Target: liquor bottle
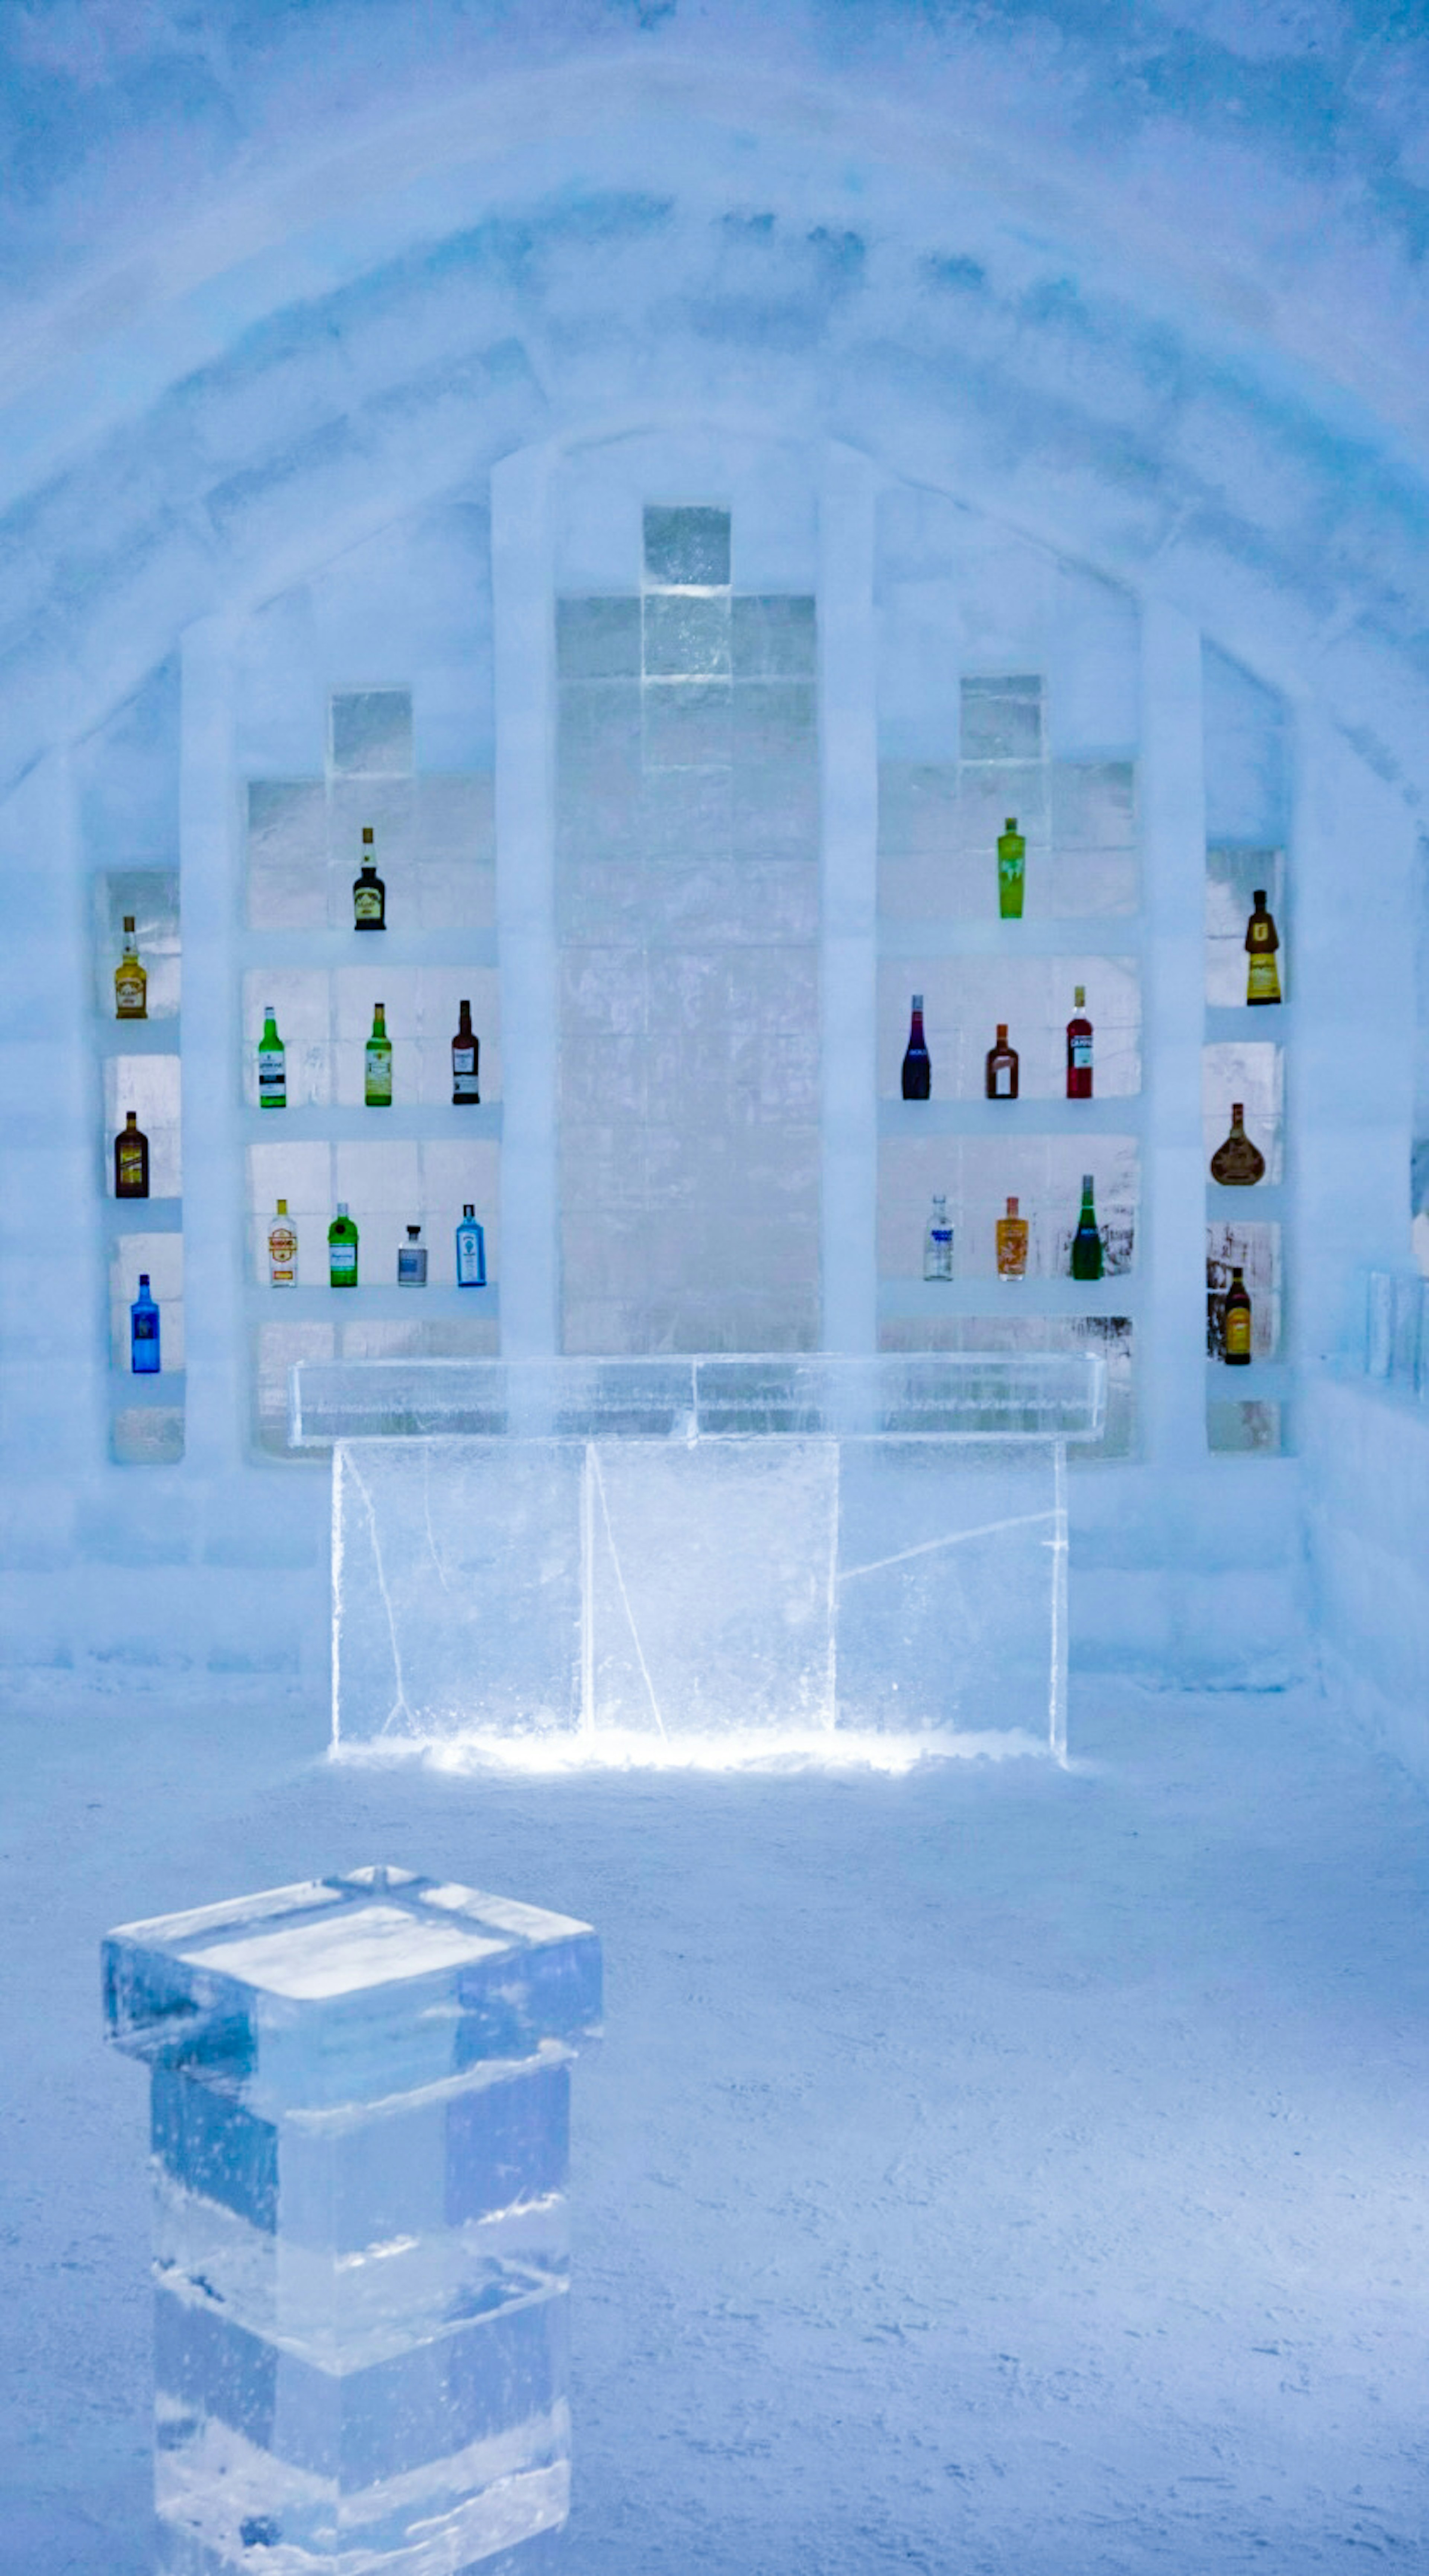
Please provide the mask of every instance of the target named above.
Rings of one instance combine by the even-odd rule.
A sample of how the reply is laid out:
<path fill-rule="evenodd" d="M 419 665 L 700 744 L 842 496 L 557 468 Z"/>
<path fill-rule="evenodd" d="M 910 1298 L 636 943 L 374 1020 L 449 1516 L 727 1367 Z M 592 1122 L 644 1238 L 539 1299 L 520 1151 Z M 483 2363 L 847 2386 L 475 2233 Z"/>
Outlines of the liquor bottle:
<path fill-rule="evenodd" d="M 277 1032 L 274 1005 L 265 1005 L 264 1024 L 257 1051 L 258 1102 L 261 1109 L 273 1109 L 286 1107 L 285 1047 Z"/>
<path fill-rule="evenodd" d="M 1249 1365 L 1251 1360 L 1251 1299 L 1244 1285 L 1242 1266 L 1236 1265 L 1231 1269 L 1231 1283 L 1222 1300 L 1222 1349 L 1225 1362 L 1230 1365 Z"/>
<path fill-rule="evenodd" d="M 1273 918 L 1266 909 L 1266 892 L 1262 889 L 1253 892 L 1253 910 L 1248 922 L 1244 945 L 1248 955 L 1247 984 L 1247 1004 L 1280 1004 L 1282 999 L 1276 956 L 1280 943 Z"/>
<path fill-rule="evenodd" d="M 928 1100 L 931 1093 L 931 1065 L 924 1034 L 923 1015 L 923 995 L 913 994 L 911 1004 L 910 1033 L 902 1064 L 902 1096 L 909 1100 Z"/>
<path fill-rule="evenodd" d="M 1074 989 L 1074 1015 L 1067 1025 L 1066 1097 L 1070 1099 L 1090 1099 L 1093 1094 L 1093 1029 L 1085 1011 L 1085 988 L 1078 984 Z"/>
<path fill-rule="evenodd" d="M 421 1230 L 420 1224 L 409 1224 L 406 1230 L 408 1242 L 397 1249 L 397 1285 L 419 1286 L 427 1283 L 428 1250 L 420 1242 Z"/>
<path fill-rule="evenodd" d="M 374 1022 L 366 1047 L 364 1099 L 367 1107 L 392 1106 L 392 1047 L 386 1032 L 384 1004 L 378 1003 L 374 1005 Z"/>
<path fill-rule="evenodd" d="M 479 1040 L 472 1030 L 470 1000 L 460 1000 L 459 1005 L 459 1028 L 452 1042 L 453 1105 L 478 1104 L 480 1097 L 478 1084 Z"/>
<path fill-rule="evenodd" d="M 475 1220 L 473 1203 L 464 1203 L 462 1220 L 456 1230 L 456 1278 L 459 1287 L 480 1287 L 486 1285 L 486 1266 L 483 1227 Z"/>
<path fill-rule="evenodd" d="M 933 1194 L 930 1216 L 925 1230 L 923 1271 L 924 1281 L 951 1281 L 953 1277 L 954 1231 L 947 1216 L 946 1194 Z"/>
<path fill-rule="evenodd" d="M 275 1217 L 268 1234 L 269 1278 L 271 1287 L 294 1286 L 298 1285 L 298 1242 L 295 1228 L 289 1218 L 286 1198 L 277 1198 Z"/>
<path fill-rule="evenodd" d="M 1093 1175 L 1083 1175 L 1079 1221 L 1071 1243 L 1070 1275 L 1078 1281 L 1094 1281 L 1102 1278 L 1104 1269 L 1103 1246 L 1094 1211 Z"/>
<path fill-rule="evenodd" d="M 1232 1108 L 1230 1133 L 1211 1157 L 1210 1170 L 1212 1179 L 1221 1186 L 1249 1186 L 1261 1181 L 1266 1168 L 1264 1157 L 1246 1134 L 1243 1123 L 1243 1104 L 1235 1103 Z"/>
<path fill-rule="evenodd" d="M 1007 1024 L 997 1024 L 995 1046 L 987 1052 L 985 1063 L 985 1090 L 987 1098 L 1016 1100 L 1019 1089 L 1019 1057 L 1008 1043 Z"/>
<path fill-rule="evenodd" d="M 146 1199 L 150 1196 L 148 1139 L 137 1126 L 137 1113 L 131 1110 L 126 1113 L 125 1127 L 114 1139 L 114 1196 L 123 1199 Z"/>
<path fill-rule="evenodd" d="M 140 1274 L 137 1297 L 131 1306 L 131 1371 L 136 1374 L 161 1373 L 159 1308 L 150 1291 L 150 1274 Z"/>
<path fill-rule="evenodd" d="M 147 973 L 138 956 L 135 935 L 135 916 L 123 916 L 123 953 L 115 974 L 116 1019 L 143 1019 L 147 1017 Z"/>
<path fill-rule="evenodd" d="M 328 1229 L 330 1284 L 332 1288 L 355 1288 L 358 1283 L 358 1229 L 350 1216 L 347 1202 L 338 1202 L 335 1218 Z"/>
<path fill-rule="evenodd" d="M 376 872 L 372 827 L 363 827 L 362 837 L 363 845 L 360 873 L 353 883 L 354 928 L 364 932 L 385 930 L 385 883 Z"/>
<path fill-rule="evenodd" d="M 1017 830 L 1016 816 L 1008 816 L 997 844 L 999 915 L 1005 919 L 1020 919 L 1023 914 L 1025 867 L 1025 837 Z"/>
<path fill-rule="evenodd" d="M 1009 1196 L 1006 1200 L 1006 1214 L 996 1222 L 996 1263 L 998 1276 L 1004 1278 L 1020 1278 L 1026 1275 L 1029 1231 L 1027 1220 L 1020 1217 L 1018 1196 Z"/>

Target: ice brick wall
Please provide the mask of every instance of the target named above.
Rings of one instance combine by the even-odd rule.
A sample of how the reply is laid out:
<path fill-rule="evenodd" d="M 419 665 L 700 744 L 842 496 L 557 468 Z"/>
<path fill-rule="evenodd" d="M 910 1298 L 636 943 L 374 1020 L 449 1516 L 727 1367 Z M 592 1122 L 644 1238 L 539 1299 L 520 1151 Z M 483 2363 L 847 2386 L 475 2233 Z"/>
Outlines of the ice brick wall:
<path fill-rule="evenodd" d="M 810 1348 L 819 1342 L 819 890 L 815 600 L 810 595 L 744 593 L 734 583 L 731 512 L 714 504 L 655 504 L 642 511 L 642 557 L 624 594 L 565 596 L 557 601 L 557 931 L 560 960 L 560 1214 L 563 1348 L 570 1353 Z"/>

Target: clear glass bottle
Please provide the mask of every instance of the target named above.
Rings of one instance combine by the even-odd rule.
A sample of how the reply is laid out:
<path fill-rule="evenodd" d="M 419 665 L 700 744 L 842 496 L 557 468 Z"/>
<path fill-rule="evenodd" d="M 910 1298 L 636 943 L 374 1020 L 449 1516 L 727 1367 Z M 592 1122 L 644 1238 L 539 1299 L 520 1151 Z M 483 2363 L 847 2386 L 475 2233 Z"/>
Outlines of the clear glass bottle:
<path fill-rule="evenodd" d="M 126 1113 L 125 1126 L 114 1139 L 114 1194 L 117 1199 L 147 1199 L 150 1194 L 148 1139 L 137 1125 L 137 1113 L 131 1110 Z"/>
<path fill-rule="evenodd" d="M 995 1044 L 987 1053 L 985 1061 L 985 1094 L 990 1099 L 1017 1100 L 1019 1087 L 1019 1060 L 1017 1052 L 1009 1046 L 1007 1024 L 997 1024 Z"/>
<path fill-rule="evenodd" d="M 406 1229 L 407 1239 L 405 1244 L 398 1247 L 397 1260 L 397 1285 L 424 1286 L 427 1282 L 428 1252 L 421 1242 L 421 1228 L 419 1224 L 409 1224 Z"/>
<path fill-rule="evenodd" d="M 1093 1095 L 1093 1029 L 1085 1010 L 1085 988 L 1078 984 L 1074 989 L 1074 1014 L 1067 1024 L 1066 1098 L 1071 1099 L 1090 1099 Z"/>
<path fill-rule="evenodd" d="M 257 1050 L 258 1104 L 263 1110 L 286 1107 L 285 1047 L 277 1031 L 274 1006 L 268 1003 L 264 1010 L 264 1024 Z"/>
<path fill-rule="evenodd" d="M 338 1201 L 335 1218 L 328 1230 L 330 1285 L 334 1288 L 355 1288 L 358 1284 L 358 1261 L 359 1239 L 357 1226 L 351 1217 L 347 1203 Z"/>
<path fill-rule="evenodd" d="M 353 885 L 354 926 L 357 931 L 372 932 L 385 930 L 385 882 L 376 872 L 372 827 L 363 827 L 362 834 L 363 845 L 360 872 Z"/>
<path fill-rule="evenodd" d="M 147 1019 L 147 973 L 138 956 L 134 916 L 123 916 L 123 947 L 121 960 L 115 970 L 116 1019 Z"/>
<path fill-rule="evenodd" d="M 365 1049 L 364 1082 L 364 1100 L 367 1107 L 391 1106 L 392 1102 L 392 1047 L 386 1031 L 384 1004 L 375 1003 L 373 1026 Z"/>
<path fill-rule="evenodd" d="M 931 1095 L 931 1065 L 924 1032 L 923 995 L 913 994 L 911 1003 L 910 1034 L 902 1063 L 901 1084 L 904 1100 L 928 1100 Z"/>
<path fill-rule="evenodd" d="M 286 1198 L 277 1198 L 275 1216 L 268 1233 L 269 1282 L 272 1287 L 296 1286 L 298 1282 L 298 1241 L 295 1228 L 289 1217 Z"/>
<path fill-rule="evenodd" d="M 1007 1196 L 1005 1215 L 996 1221 L 996 1264 L 998 1276 L 1002 1278 L 1021 1278 L 1027 1274 L 1029 1231 L 1028 1222 L 1020 1216 L 1018 1196 Z"/>
<path fill-rule="evenodd" d="M 1211 1157 L 1210 1170 L 1212 1179 L 1221 1186 L 1251 1186 L 1262 1180 L 1266 1167 L 1264 1157 L 1245 1132 L 1243 1121 L 1243 1104 L 1235 1103 L 1232 1107 L 1230 1133 Z"/>
<path fill-rule="evenodd" d="M 459 1001 L 459 1026 L 452 1042 L 453 1105 L 479 1104 L 480 1099 L 478 1079 L 479 1057 L 479 1039 L 472 1030 L 470 1000 Z"/>
<path fill-rule="evenodd" d="M 933 1194 L 930 1215 L 925 1229 L 923 1271 L 924 1281 L 951 1281 L 954 1275 L 954 1231 L 947 1213 L 946 1194 Z"/>
<path fill-rule="evenodd" d="M 1072 1239 L 1070 1255 L 1070 1276 L 1079 1281 L 1101 1280 L 1104 1272 L 1104 1256 L 1102 1240 L 1095 1217 L 1093 1175 L 1084 1175 L 1078 1224 Z"/>
<path fill-rule="evenodd" d="M 486 1268 L 483 1227 L 475 1220 L 473 1203 L 464 1203 L 462 1219 L 455 1233 L 457 1286 L 462 1287 L 481 1287 L 486 1285 Z"/>
<path fill-rule="evenodd" d="M 999 914 L 1002 919 L 1020 919 L 1023 914 L 1025 871 L 1025 837 L 1018 831 L 1016 816 L 1008 816 L 997 844 Z"/>
<path fill-rule="evenodd" d="M 1223 1358 L 1228 1365 L 1249 1365 L 1252 1357 L 1251 1344 L 1252 1308 L 1249 1292 L 1245 1289 L 1242 1265 L 1232 1265 L 1230 1284 L 1222 1300 L 1220 1341 Z"/>
<path fill-rule="evenodd" d="M 138 1295 L 131 1305 L 131 1371 L 136 1374 L 160 1373 L 160 1310 L 150 1291 L 150 1274 L 139 1274 Z"/>
<path fill-rule="evenodd" d="M 1248 922 L 1244 944 L 1248 956 L 1247 979 L 1247 1005 L 1280 1004 L 1282 997 L 1276 956 L 1280 943 L 1273 918 L 1266 908 L 1266 890 L 1253 891 L 1253 910 Z"/>

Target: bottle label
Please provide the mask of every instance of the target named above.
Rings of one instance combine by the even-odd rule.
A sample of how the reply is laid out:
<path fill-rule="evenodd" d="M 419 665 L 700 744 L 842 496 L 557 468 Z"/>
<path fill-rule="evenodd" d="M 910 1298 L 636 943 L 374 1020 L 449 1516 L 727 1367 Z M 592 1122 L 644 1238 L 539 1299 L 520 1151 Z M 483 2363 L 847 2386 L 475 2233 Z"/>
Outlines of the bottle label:
<path fill-rule="evenodd" d="M 398 1284 L 425 1284 L 427 1261 L 425 1247 L 398 1247 Z"/>
<path fill-rule="evenodd" d="M 1249 963 L 1247 984 L 1249 1001 L 1280 1001 L 1280 991 L 1277 965 L 1273 954 L 1252 954 Z"/>
<path fill-rule="evenodd" d="M 349 1241 L 339 1241 L 330 1245 L 330 1279 L 333 1285 L 355 1284 L 357 1273 L 357 1245 Z"/>
<path fill-rule="evenodd" d="M 457 1268 L 459 1285 L 485 1285 L 484 1239 L 480 1228 L 472 1232 L 460 1232 L 457 1239 Z"/>
<path fill-rule="evenodd" d="M 1237 1305 L 1224 1310 L 1224 1347 L 1228 1358 L 1249 1359 L 1251 1347 L 1251 1314 L 1248 1306 Z"/>
<path fill-rule="evenodd" d="M 1092 1069 L 1093 1056 L 1092 1039 L 1090 1035 L 1072 1037 L 1070 1044 L 1071 1067 L 1075 1071 L 1088 1071 Z"/>
<path fill-rule="evenodd" d="M 383 909 L 383 894 L 375 887 L 366 887 L 359 885 L 354 890 L 354 909 L 356 922 L 381 922 Z"/>
<path fill-rule="evenodd" d="M 279 1048 L 260 1048 L 257 1055 L 259 1100 L 273 1105 L 285 1105 L 285 1049 Z"/>
<path fill-rule="evenodd" d="M 474 1044 L 453 1044 L 452 1059 L 454 1077 L 465 1074 L 475 1076 L 476 1070 L 476 1049 Z"/>
<path fill-rule="evenodd" d="M 270 1231 L 268 1240 L 270 1263 L 270 1285 L 296 1284 L 297 1237 L 294 1229 L 284 1226 L 274 1226 Z"/>
<path fill-rule="evenodd" d="M 119 1016 L 146 1016 L 146 980 L 136 965 L 125 965 L 116 972 L 116 1011 Z"/>
<path fill-rule="evenodd" d="M 392 1082 L 390 1046 L 369 1044 L 365 1053 L 365 1088 L 368 1106 L 380 1101 L 390 1103 Z"/>
<path fill-rule="evenodd" d="M 141 1149 L 135 1144 L 121 1142 L 118 1163 L 118 1187 L 121 1192 L 132 1194 L 143 1194 L 144 1176 L 144 1157 Z"/>
<path fill-rule="evenodd" d="M 1012 1080 L 1011 1067 L 1005 1064 L 997 1064 L 994 1069 L 994 1082 L 993 1097 L 998 1098 L 1012 1098 Z"/>
<path fill-rule="evenodd" d="M 158 1337 L 158 1314 L 155 1308 L 141 1309 L 134 1312 L 132 1318 L 132 1337 L 135 1342 L 147 1342 L 156 1341 Z"/>

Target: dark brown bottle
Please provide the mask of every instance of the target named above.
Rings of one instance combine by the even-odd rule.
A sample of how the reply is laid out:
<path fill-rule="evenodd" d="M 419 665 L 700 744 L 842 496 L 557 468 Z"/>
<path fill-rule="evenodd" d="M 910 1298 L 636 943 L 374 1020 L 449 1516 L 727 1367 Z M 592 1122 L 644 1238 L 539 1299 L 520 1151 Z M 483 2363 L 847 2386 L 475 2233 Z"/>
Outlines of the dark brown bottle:
<path fill-rule="evenodd" d="M 373 849 L 373 827 L 363 827 L 362 837 L 363 845 L 360 873 L 353 883 L 354 927 L 359 932 L 385 931 L 385 883 L 376 871 Z"/>
<path fill-rule="evenodd" d="M 148 1139 L 137 1125 L 137 1113 L 131 1110 L 126 1114 L 126 1125 L 114 1138 L 114 1194 L 117 1199 L 146 1199 L 150 1196 Z"/>
<path fill-rule="evenodd" d="M 459 1001 L 459 1028 L 452 1042 L 453 1105 L 479 1104 L 478 1068 L 479 1064 L 479 1040 L 472 1029 L 470 1000 Z"/>
<path fill-rule="evenodd" d="M 1230 1133 L 1211 1158 L 1210 1171 L 1212 1179 L 1221 1186 L 1250 1186 L 1261 1181 L 1266 1167 L 1263 1155 L 1245 1133 L 1243 1122 L 1243 1104 L 1235 1103 L 1233 1107 Z"/>
<path fill-rule="evenodd" d="M 1017 1052 L 1008 1045 L 1007 1024 L 997 1024 L 995 1046 L 987 1052 L 985 1063 L 985 1092 L 989 1099 L 1017 1099 L 1019 1090 L 1019 1060 Z"/>
<path fill-rule="evenodd" d="M 1224 1360 L 1228 1365 L 1248 1365 L 1251 1361 L 1251 1300 L 1244 1284 L 1242 1266 L 1232 1266 L 1231 1283 L 1222 1301 L 1221 1337 Z"/>

